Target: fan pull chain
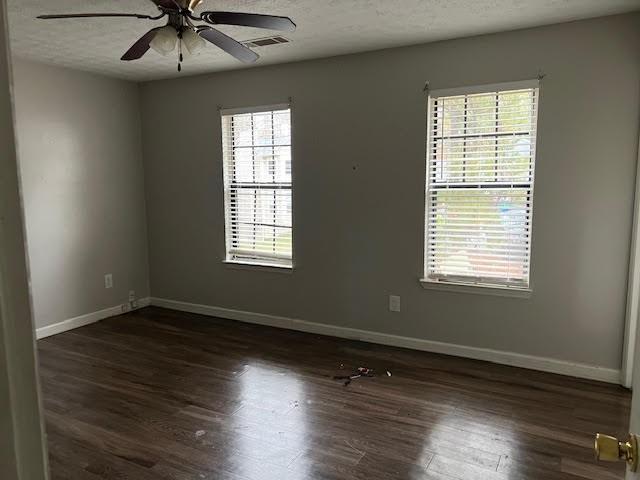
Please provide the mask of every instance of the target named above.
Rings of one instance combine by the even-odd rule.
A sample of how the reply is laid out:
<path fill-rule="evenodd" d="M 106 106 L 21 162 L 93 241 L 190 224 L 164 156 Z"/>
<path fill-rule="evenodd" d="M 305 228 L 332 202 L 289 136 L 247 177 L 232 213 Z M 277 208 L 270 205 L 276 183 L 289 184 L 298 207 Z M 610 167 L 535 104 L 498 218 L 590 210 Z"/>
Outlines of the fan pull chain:
<path fill-rule="evenodd" d="M 178 37 L 179 60 L 178 65 L 178 72 L 181 72 L 182 68 L 181 64 L 182 64 L 184 57 L 183 59 L 182 46 L 182 32 L 179 32 Z"/>

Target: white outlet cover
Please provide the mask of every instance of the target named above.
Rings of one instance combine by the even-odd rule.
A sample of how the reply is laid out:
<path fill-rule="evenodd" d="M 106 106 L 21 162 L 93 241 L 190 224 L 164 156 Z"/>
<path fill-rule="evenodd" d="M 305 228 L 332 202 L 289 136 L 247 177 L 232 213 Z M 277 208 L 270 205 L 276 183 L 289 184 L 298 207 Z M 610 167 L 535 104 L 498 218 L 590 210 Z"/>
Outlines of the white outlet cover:
<path fill-rule="evenodd" d="M 401 310 L 401 300 L 400 296 L 393 295 L 389 295 L 389 310 L 393 312 L 400 312 Z"/>
<path fill-rule="evenodd" d="M 105 284 L 105 288 L 108 289 L 112 288 L 113 286 L 113 278 L 112 274 L 105 274 L 104 278 Z"/>

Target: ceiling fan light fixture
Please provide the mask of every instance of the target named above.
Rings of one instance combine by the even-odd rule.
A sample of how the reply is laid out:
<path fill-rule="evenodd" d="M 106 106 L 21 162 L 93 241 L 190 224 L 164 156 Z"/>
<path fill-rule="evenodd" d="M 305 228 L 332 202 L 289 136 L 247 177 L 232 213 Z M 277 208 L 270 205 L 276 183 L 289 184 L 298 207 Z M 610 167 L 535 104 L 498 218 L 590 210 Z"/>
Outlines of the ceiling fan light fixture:
<path fill-rule="evenodd" d="M 83 13 L 38 15 L 37 19 L 50 20 L 56 19 L 111 18 L 133 18 L 156 21 L 168 16 L 166 25 L 152 28 L 136 41 L 121 57 L 122 61 L 139 60 L 151 49 L 164 56 L 174 52 L 178 45 L 178 70 L 181 71 L 181 64 L 186 57 L 194 55 L 206 45 L 212 44 L 244 63 L 251 64 L 257 61 L 259 56 L 244 44 L 215 28 L 219 25 L 231 25 L 274 30 L 291 31 L 296 30 L 296 25 L 289 17 L 239 12 L 209 11 L 195 13 L 194 9 L 205 0 L 151 0 L 160 10 L 156 16 L 145 14 L 112 12 L 106 13 Z"/>
<path fill-rule="evenodd" d="M 184 46 L 190 55 L 194 55 L 198 54 L 206 45 L 206 41 L 202 38 L 192 29 L 188 29 L 183 32 L 182 37 L 182 41 Z"/>
<path fill-rule="evenodd" d="M 175 50 L 178 37 L 176 29 L 170 25 L 166 25 L 158 30 L 155 36 L 149 45 L 152 49 L 163 56 L 167 56 Z"/>

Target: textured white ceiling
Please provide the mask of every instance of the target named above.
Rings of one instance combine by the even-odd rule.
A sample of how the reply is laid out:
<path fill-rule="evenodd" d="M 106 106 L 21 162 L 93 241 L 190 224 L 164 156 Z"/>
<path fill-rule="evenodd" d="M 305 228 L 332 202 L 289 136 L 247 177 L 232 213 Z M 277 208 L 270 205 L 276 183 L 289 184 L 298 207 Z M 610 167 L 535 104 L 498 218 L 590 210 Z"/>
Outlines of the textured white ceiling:
<path fill-rule="evenodd" d="M 640 0 L 205 0 L 198 10 L 227 10 L 290 16 L 298 25 L 298 31 L 284 35 L 293 43 L 254 49 L 262 56 L 256 65 L 263 65 L 344 54 L 548 24 L 626 12 L 640 9 Z M 13 54 L 19 57 L 134 80 L 146 80 L 240 68 L 242 64 L 212 46 L 198 56 L 186 61 L 182 74 L 177 74 L 175 57 L 162 57 L 152 50 L 141 60 L 134 62 L 121 62 L 119 58 L 139 36 L 160 22 L 132 19 L 37 20 L 35 15 L 49 13 L 123 12 L 153 14 L 158 11 L 150 0 L 8 0 L 10 32 Z M 241 41 L 270 35 L 276 32 L 242 27 L 220 27 L 224 32 Z"/>

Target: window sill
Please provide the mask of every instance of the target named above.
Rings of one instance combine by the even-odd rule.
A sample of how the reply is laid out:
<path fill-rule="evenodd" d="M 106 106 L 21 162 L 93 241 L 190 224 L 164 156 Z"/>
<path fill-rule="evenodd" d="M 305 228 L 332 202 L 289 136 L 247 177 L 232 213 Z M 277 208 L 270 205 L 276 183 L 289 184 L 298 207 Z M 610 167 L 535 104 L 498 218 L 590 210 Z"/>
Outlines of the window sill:
<path fill-rule="evenodd" d="M 532 291 L 531 289 L 493 286 L 477 284 L 479 285 L 451 282 L 438 282 L 422 278 L 420 282 L 423 288 L 429 290 L 436 290 L 448 292 L 476 294 L 483 295 L 488 295 L 517 298 L 530 298 Z"/>
<path fill-rule="evenodd" d="M 242 261 L 228 260 L 224 260 L 223 263 L 227 268 L 239 270 L 247 270 L 278 273 L 291 274 L 293 271 L 293 267 L 275 264 Z"/>

